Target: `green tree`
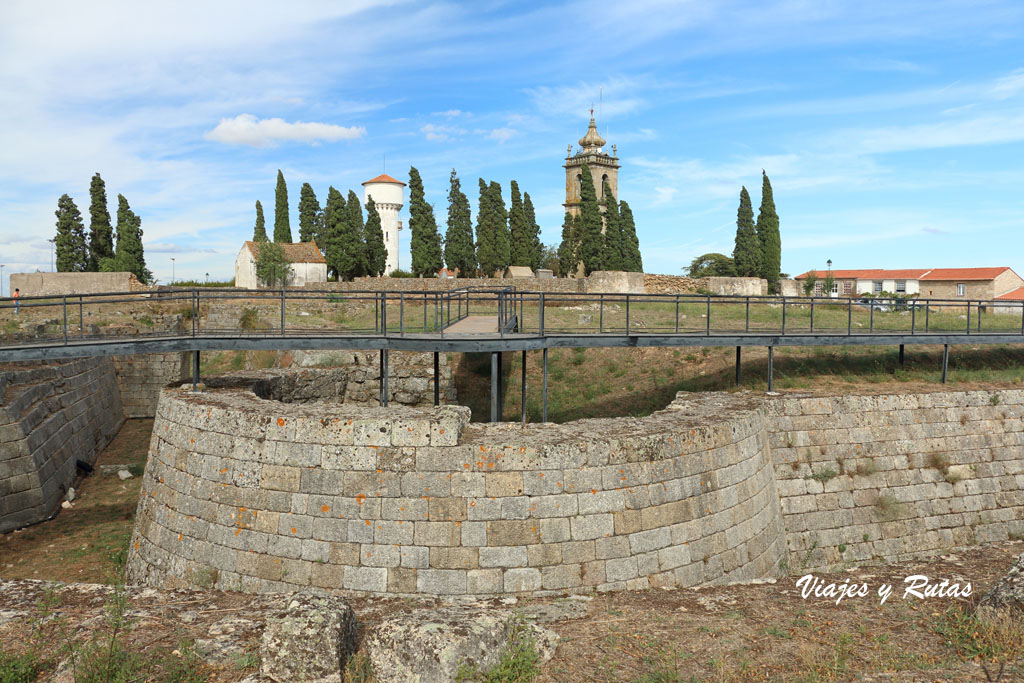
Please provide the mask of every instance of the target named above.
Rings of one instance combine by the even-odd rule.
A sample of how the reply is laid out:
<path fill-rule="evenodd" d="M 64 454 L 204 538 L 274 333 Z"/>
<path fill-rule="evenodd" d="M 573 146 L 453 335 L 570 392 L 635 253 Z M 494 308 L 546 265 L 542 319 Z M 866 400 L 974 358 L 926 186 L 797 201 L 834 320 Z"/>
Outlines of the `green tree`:
<path fill-rule="evenodd" d="M 602 218 L 590 169 L 587 164 L 582 164 L 582 182 L 579 220 L 581 224 L 579 231 L 581 237 L 580 250 L 580 255 L 587 277 L 593 272 L 604 269 L 603 257 L 604 253 L 604 236 L 602 232 Z"/>
<path fill-rule="evenodd" d="M 411 237 L 411 272 L 415 275 L 419 276 L 436 274 L 443 264 L 440 240 L 433 207 L 425 201 L 423 182 L 416 167 L 410 167 L 410 189 L 409 222 Z"/>
<path fill-rule="evenodd" d="M 99 264 L 102 259 L 110 258 L 114 255 L 113 236 L 110 215 L 108 209 L 104 182 L 98 172 L 92 178 L 90 186 L 90 228 L 88 270 L 94 272 L 99 270 Z"/>
<path fill-rule="evenodd" d="M 328 270 L 328 276 L 337 279 L 343 279 L 341 272 L 343 265 L 343 250 L 342 225 L 346 220 L 347 207 L 344 198 L 338 190 L 331 186 L 328 191 L 327 199 L 323 212 L 324 227 L 321 241 L 317 244 L 323 251 Z"/>
<path fill-rule="evenodd" d="M 265 242 L 269 240 L 265 227 L 265 222 L 263 208 L 260 201 L 256 200 L 256 220 L 254 229 L 253 242 Z"/>
<path fill-rule="evenodd" d="M 605 270 L 619 271 L 626 270 L 627 255 L 617 203 L 614 198 L 608 182 L 604 180 L 603 195 L 606 199 L 604 217 L 605 232 L 603 266 Z"/>
<path fill-rule="evenodd" d="M 500 275 L 509 264 L 510 239 L 508 231 L 507 218 L 500 187 L 497 183 L 492 181 L 489 185 L 481 178 L 479 182 L 480 196 L 477 220 L 477 260 L 484 275 L 490 277 Z"/>
<path fill-rule="evenodd" d="M 771 184 L 765 172 L 763 171 L 762 199 L 756 226 L 756 230 L 761 246 L 762 257 L 761 274 L 768 282 L 770 293 L 778 293 L 781 264 L 781 240 L 779 228 L 779 218 L 776 212 Z"/>
<path fill-rule="evenodd" d="M 367 217 L 364 231 L 366 240 L 367 271 L 370 276 L 378 276 L 383 275 L 386 267 L 388 253 L 385 246 L 381 224 L 381 220 L 372 197 L 366 203 Z"/>
<path fill-rule="evenodd" d="M 317 223 L 321 208 L 312 186 L 308 183 L 304 183 L 300 189 L 299 218 L 300 225 L 299 236 L 300 242 L 318 242 Z"/>
<path fill-rule="evenodd" d="M 450 179 L 448 218 L 444 250 L 445 261 L 449 269 L 456 271 L 463 277 L 472 277 L 476 269 L 476 259 L 469 199 L 461 190 L 459 178 L 453 168 Z"/>
<path fill-rule="evenodd" d="M 532 265 L 536 259 L 534 252 L 534 247 L 531 232 L 531 228 L 526 215 L 523 202 L 517 182 L 513 179 L 510 184 L 511 198 L 508 221 L 510 234 L 510 265 L 533 267 Z"/>
<path fill-rule="evenodd" d="M 56 241 L 55 245 L 56 259 L 56 265 L 58 272 L 82 272 L 86 270 L 89 256 L 85 240 L 85 231 L 81 214 L 70 195 L 64 194 L 59 198 L 56 213 Z"/>
<path fill-rule="evenodd" d="M 816 271 L 810 271 L 804 279 L 803 285 L 802 287 L 804 295 L 809 297 L 814 296 L 816 283 L 819 281 Z"/>
<path fill-rule="evenodd" d="M 534 270 L 543 267 L 545 248 L 540 239 L 540 227 L 536 221 L 535 210 L 531 199 L 529 193 L 523 192 L 523 206 L 527 224 L 529 240 L 531 247 L 531 256 L 530 267 Z"/>
<path fill-rule="evenodd" d="M 741 277 L 761 277 L 762 267 L 762 246 L 755 227 L 751 201 L 747 189 L 741 186 L 740 201 L 737 216 L 737 227 L 733 257 L 736 274 Z"/>
<path fill-rule="evenodd" d="M 141 219 L 131 209 L 125 197 L 119 193 L 118 200 L 116 234 L 117 240 L 115 254 L 112 259 L 106 259 L 100 264 L 101 270 L 109 272 L 132 272 L 142 284 L 149 284 L 153 274 L 146 268 L 142 238 Z"/>
<path fill-rule="evenodd" d="M 290 225 L 288 197 L 287 188 L 283 174 L 279 168 L 278 172 L 277 181 L 275 192 L 275 208 L 274 241 L 284 243 L 292 243 L 292 237 Z"/>
<path fill-rule="evenodd" d="M 511 263 L 511 238 L 508 223 L 508 217 L 501 191 L 500 185 L 494 181 L 490 181 L 488 189 L 492 211 L 496 264 L 495 274 L 502 274 Z"/>
<path fill-rule="evenodd" d="M 562 233 L 562 239 L 557 251 L 560 276 L 575 277 L 580 263 L 579 248 L 580 244 L 579 223 L 578 217 L 566 210 Z"/>
<path fill-rule="evenodd" d="M 349 249 L 353 252 L 356 263 L 354 272 L 356 277 L 369 275 L 369 261 L 367 241 L 361 202 L 354 191 L 349 189 L 346 204 L 346 228 L 348 236 L 344 242 L 344 248 Z"/>
<path fill-rule="evenodd" d="M 619 202 L 619 212 L 623 244 L 626 256 L 624 267 L 628 272 L 643 272 L 642 256 L 640 250 L 633 215 L 629 206 L 624 200 Z"/>
<path fill-rule="evenodd" d="M 287 285 L 290 273 L 290 264 L 281 243 L 269 242 L 262 242 L 257 246 L 256 273 L 258 280 L 268 287 L 283 287 Z"/>
<path fill-rule="evenodd" d="M 542 245 L 540 262 L 538 268 L 550 269 L 554 275 L 558 278 L 561 274 L 557 247 L 553 245 Z"/>
<path fill-rule="evenodd" d="M 692 261 L 689 267 L 683 269 L 687 271 L 688 277 L 695 278 L 715 276 L 720 276 L 727 277 L 735 275 L 733 260 L 727 256 L 719 253 L 708 253 L 697 257 Z"/>

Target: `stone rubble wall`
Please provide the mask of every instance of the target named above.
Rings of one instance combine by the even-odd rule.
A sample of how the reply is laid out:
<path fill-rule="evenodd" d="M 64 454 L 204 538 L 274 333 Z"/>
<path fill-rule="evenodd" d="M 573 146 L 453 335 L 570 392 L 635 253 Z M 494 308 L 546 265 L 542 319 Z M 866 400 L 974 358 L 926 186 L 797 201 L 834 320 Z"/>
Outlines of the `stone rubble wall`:
<path fill-rule="evenodd" d="M 693 278 L 669 275 L 653 274 L 644 274 L 643 288 L 645 293 L 652 294 L 706 294 L 740 296 L 762 296 L 768 293 L 767 280 L 760 278 L 736 277 L 715 277 Z"/>
<path fill-rule="evenodd" d="M 161 396 L 128 561 L 128 581 L 162 587 L 204 585 L 273 593 L 303 586 L 365 594 L 477 596 L 556 593 L 706 584 L 757 579 L 775 574 L 787 553 L 764 420 L 756 402 L 717 397 L 675 402 L 669 409 L 641 419 L 586 420 L 564 425 L 470 425 L 466 407 L 377 409 L 325 403 L 299 405 L 263 400 L 242 389 L 191 394 L 166 389 Z"/>
<path fill-rule="evenodd" d="M 949 551 L 962 546 L 1024 537 L 1024 390 L 1003 390 L 895 395 L 775 399 L 765 403 L 779 496 L 787 529 L 790 569 L 803 571 L 879 559 L 891 560 Z"/>
<path fill-rule="evenodd" d="M 107 358 L 77 360 L 49 366 L 27 364 L 23 366 L 9 365 L 0 371 L 0 534 L 43 520 L 56 509 L 76 478 L 76 459 L 92 464 L 117 432 L 124 419 L 113 363 Z"/>
<path fill-rule="evenodd" d="M 182 382 L 191 377 L 191 354 L 187 352 L 171 352 L 163 353 L 113 356 L 114 367 L 125 417 L 131 418 L 154 417 L 161 390 L 170 384 Z"/>

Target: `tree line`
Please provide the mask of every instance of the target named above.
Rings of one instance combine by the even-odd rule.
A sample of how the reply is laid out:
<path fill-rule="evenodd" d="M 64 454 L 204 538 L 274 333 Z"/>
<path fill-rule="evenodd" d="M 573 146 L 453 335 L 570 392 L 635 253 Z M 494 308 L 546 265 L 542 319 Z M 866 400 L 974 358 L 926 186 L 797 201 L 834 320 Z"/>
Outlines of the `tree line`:
<path fill-rule="evenodd" d="M 761 203 L 756 223 L 754 219 L 751 200 L 745 186 L 741 186 L 739 207 L 737 213 L 737 228 L 732 258 L 719 253 L 709 253 L 696 257 L 687 269 L 689 277 L 723 276 L 758 277 L 767 280 L 770 293 L 778 293 L 781 267 L 781 240 L 779 228 L 779 217 L 776 211 L 771 184 L 766 172 L 762 171 L 763 178 Z"/>
<path fill-rule="evenodd" d="M 56 267 L 58 272 L 132 272 L 142 284 L 149 284 L 153 274 L 146 268 L 142 239 L 141 218 L 132 211 L 126 198 L 118 193 L 118 204 L 116 230 L 111 225 L 104 182 L 98 172 L 92 178 L 90 185 L 90 225 L 87 237 L 81 214 L 74 201 L 68 194 L 63 194 L 58 200 L 56 215 L 56 230 L 55 245 Z"/>
<path fill-rule="evenodd" d="M 476 275 L 489 276 L 500 275 L 508 266 L 547 267 L 560 270 L 555 250 L 542 244 L 533 202 L 528 192 L 521 192 L 515 179 L 510 182 L 510 205 L 506 206 L 499 183 L 478 178 L 479 193 L 475 235 L 469 200 L 455 170 L 451 170 L 448 197 L 447 229 L 442 240 L 433 206 L 426 201 L 423 182 L 418 169 L 411 167 L 409 173 L 409 225 L 411 236 L 411 274 L 415 276 L 433 276 L 444 266 L 464 277 Z M 383 276 L 387 257 L 379 215 L 372 199 L 367 201 L 365 223 L 359 198 L 349 189 L 347 199 L 333 187 L 329 188 L 327 204 L 322 208 L 310 183 L 304 183 L 300 192 L 299 213 L 299 241 L 316 243 L 327 262 L 329 277 L 346 281 L 361 276 Z M 620 262 L 621 243 L 629 244 L 630 263 L 641 267 L 632 216 L 626 204 L 621 211 L 612 200 L 605 218 L 610 238 L 601 235 L 601 219 L 595 195 L 592 205 L 598 216 L 597 237 L 586 242 L 600 244 L 600 257 L 592 258 L 592 263 L 613 267 Z M 292 234 L 289 221 L 287 188 L 283 175 L 279 169 L 276 189 L 273 243 L 292 242 Z M 257 200 L 253 241 L 269 243 L 262 206 Z M 263 260 L 281 267 L 283 251 L 268 247 Z M 271 282 L 260 275 L 261 257 L 257 255 L 257 276 Z M 280 271 L 268 266 L 266 274 L 273 276 Z M 583 253 L 579 247 L 571 247 L 573 253 Z M 562 274 L 573 272 L 561 267 Z"/>
<path fill-rule="evenodd" d="M 603 200 L 598 200 L 589 165 L 584 163 L 581 170 L 581 193 L 578 215 L 567 209 L 562 230 L 562 240 L 558 250 L 558 260 L 561 273 L 568 276 L 576 273 L 582 263 L 586 276 L 597 270 L 612 270 L 634 272 L 644 272 L 632 211 L 626 201 L 616 202 L 607 180 L 603 186 Z M 606 209 L 602 215 L 601 206 Z"/>

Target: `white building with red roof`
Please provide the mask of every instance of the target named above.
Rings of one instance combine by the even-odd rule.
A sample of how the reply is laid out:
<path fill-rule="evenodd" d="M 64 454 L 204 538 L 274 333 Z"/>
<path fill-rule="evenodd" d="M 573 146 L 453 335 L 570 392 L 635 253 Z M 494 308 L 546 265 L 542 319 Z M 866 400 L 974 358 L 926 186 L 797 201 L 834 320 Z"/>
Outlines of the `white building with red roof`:
<path fill-rule="evenodd" d="M 988 300 L 998 299 L 1024 287 L 1024 280 L 1009 267 L 985 268 L 890 269 L 835 270 L 827 271 L 823 270 L 809 271 L 796 277 L 799 282 L 814 274 L 818 279 L 815 285 L 815 296 L 822 296 L 825 278 L 831 273 L 833 284 L 830 296 L 856 297 L 865 294 L 878 295 L 884 292 L 889 294 L 917 296 L 930 299 L 955 299 Z"/>
<path fill-rule="evenodd" d="M 304 243 L 278 243 L 289 262 L 289 275 L 286 284 L 290 286 L 301 286 L 311 283 L 322 283 L 327 281 L 327 262 L 314 241 Z M 256 289 L 264 285 L 258 279 L 256 273 L 256 263 L 260 243 L 246 240 L 236 258 L 235 271 L 235 286 L 241 288 Z"/>
<path fill-rule="evenodd" d="M 364 191 L 364 206 L 372 197 L 381 220 L 381 227 L 384 238 L 384 244 L 387 251 L 387 259 L 384 273 L 388 275 L 399 268 L 399 233 L 402 228 L 402 224 L 398 217 L 404 202 L 404 188 L 406 184 L 386 174 L 382 174 L 363 183 Z"/>

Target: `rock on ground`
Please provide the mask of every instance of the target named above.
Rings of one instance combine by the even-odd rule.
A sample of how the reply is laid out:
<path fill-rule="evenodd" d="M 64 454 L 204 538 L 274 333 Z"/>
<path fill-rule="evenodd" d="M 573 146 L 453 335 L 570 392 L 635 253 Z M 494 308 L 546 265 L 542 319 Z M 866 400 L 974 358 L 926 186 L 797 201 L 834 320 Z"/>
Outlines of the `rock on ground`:
<path fill-rule="evenodd" d="M 999 611 L 1005 609 L 1014 610 L 1024 617 L 1024 554 L 1021 554 L 1009 570 L 980 600 L 977 607 L 983 614 L 986 610 Z"/>
<path fill-rule="evenodd" d="M 440 683 L 454 680 L 460 667 L 464 664 L 486 671 L 496 665 L 507 650 L 516 620 L 522 618 L 513 611 L 464 607 L 447 607 L 434 610 L 419 610 L 386 619 L 377 625 L 366 639 L 365 646 L 377 679 L 381 681 L 419 683 Z M 552 657 L 557 646 L 557 636 L 552 631 L 527 623 L 542 661 L 546 661 Z"/>
<path fill-rule="evenodd" d="M 291 597 L 284 609 L 268 615 L 261 642 L 261 675 L 273 681 L 339 681 L 349 655 L 356 649 L 356 621 L 350 606 L 339 597 L 299 594 Z"/>

